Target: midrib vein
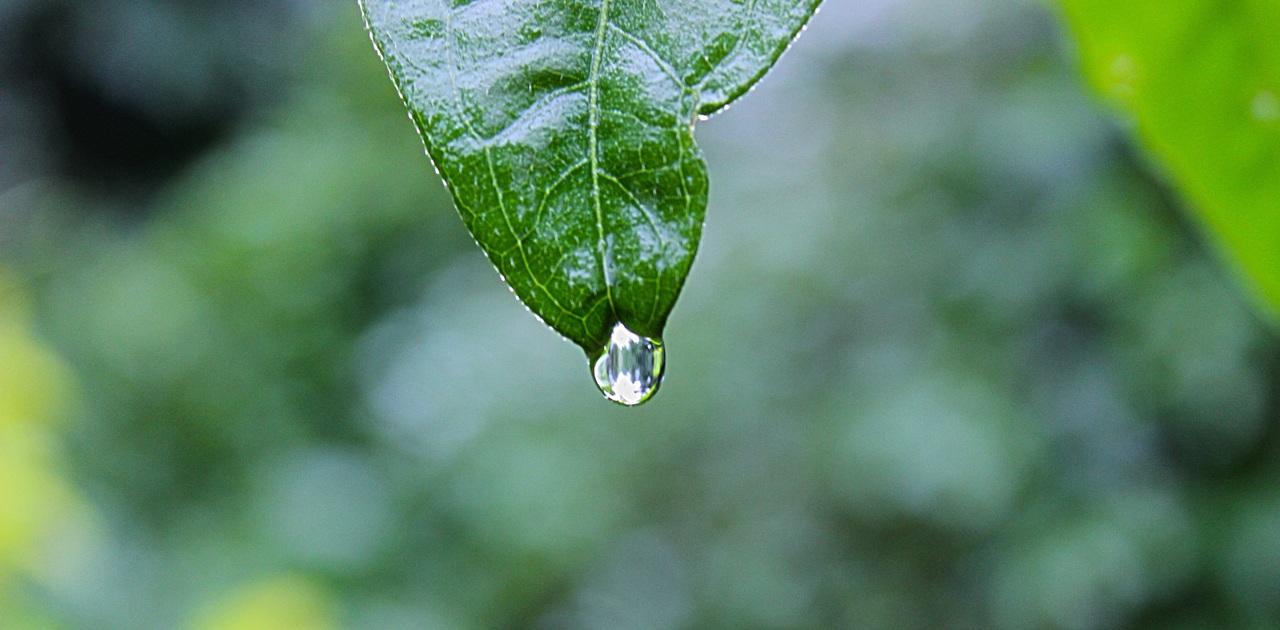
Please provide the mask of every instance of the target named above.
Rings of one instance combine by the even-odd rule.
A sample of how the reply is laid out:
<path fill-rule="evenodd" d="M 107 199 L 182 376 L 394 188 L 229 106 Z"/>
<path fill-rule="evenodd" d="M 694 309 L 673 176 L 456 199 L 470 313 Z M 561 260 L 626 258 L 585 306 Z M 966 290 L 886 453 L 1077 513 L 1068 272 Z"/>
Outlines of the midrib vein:
<path fill-rule="evenodd" d="M 606 296 L 612 312 L 616 315 L 611 288 L 612 280 L 607 258 L 601 198 L 598 131 L 599 119 L 599 93 L 600 71 L 608 22 L 609 0 L 601 0 L 590 71 L 588 79 L 589 91 L 589 118 L 588 123 L 589 157 L 591 168 L 592 193 L 598 237 L 598 252 L 602 272 L 604 276 Z"/>

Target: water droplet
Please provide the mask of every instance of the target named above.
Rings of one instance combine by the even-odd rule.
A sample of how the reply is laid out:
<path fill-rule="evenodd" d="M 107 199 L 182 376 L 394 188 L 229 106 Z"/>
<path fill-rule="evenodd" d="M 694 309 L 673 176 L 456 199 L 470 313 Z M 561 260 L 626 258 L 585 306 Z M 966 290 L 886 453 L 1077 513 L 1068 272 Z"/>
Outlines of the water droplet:
<path fill-rule="evenodd" d="M 1123 98 L 1133 97 L 1139 71 L 1137 63 L 1133 57 L 1127 54 L 1119 54 L 1113 58 L 1109 68 L 1110 80 L 1109 88 L 1113 95 Z"/>
<path fill-rule="evenodd" d="M 593 374 L 597 385 L 606 398 L 621 404 L 631 406 L 646 402 L 657 390 L 664 374 L 664 350 L 661 340 L 640 336 L 627 329 L 622 323 L 617 323 L 607 344 L 593 364 Z"/>
<path fill-rule="evenodd" d="M 423 19 L 408 23 L 409 32 L 411 37 L 419 39 L 435 39 L 441 37 L 445 32 L 445 22 L 435 19 Z"/>
<path fill-rule="evenodd" d="M 1280 119 L 1280 101 L 1274 93 L 1265 90 L 1258 93 L 1252 101 L 1252 113 L 1255 119 L 1262 122 L 1271 122 Z"/>

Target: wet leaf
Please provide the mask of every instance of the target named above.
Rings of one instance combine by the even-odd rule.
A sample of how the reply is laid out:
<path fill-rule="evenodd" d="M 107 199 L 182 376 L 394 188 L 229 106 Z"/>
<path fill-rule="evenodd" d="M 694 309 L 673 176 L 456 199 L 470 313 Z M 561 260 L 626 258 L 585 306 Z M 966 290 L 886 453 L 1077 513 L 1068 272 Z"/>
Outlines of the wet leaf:
<path fill-rule="evenodd" d="M 373 39 L 470 231 L 519 298 L 546 323 L 594 355 L 600 352 L 617 322 L 642 336 L 659 338 L 690 267 L 700 239 L 708 193 L 707 167 L 693 137 L 694 122 L 743 94 L 775 62 L 814 11 L 819 0 L 363 0 L 362 5 Z"/>
<path fill-rule="evenodd" d="M 1059 0 L 1078 44 L 1084 71 L 1096 89 L 1133 117 L 1139 137 L 1175 184 L 1220 248 L 1247 279 L 1273 316 L 1280 315 L 1280 36 L 1280 3 L 1275 0 L 1179 0 L 1175 2 L 1151 2 L 1147 0 Z"/>

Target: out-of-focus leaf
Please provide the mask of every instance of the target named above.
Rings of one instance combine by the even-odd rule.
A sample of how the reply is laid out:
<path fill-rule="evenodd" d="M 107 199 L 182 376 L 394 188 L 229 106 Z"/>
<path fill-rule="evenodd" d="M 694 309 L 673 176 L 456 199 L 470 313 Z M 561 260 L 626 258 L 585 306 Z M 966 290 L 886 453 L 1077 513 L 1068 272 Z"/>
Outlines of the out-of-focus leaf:
<path fill-rule="evenodd" d="M 227 598 L 191 626 L 198 630 L 268 630 L 286 628 L 301 630 L 328 630 L 336 627 L 328 595 L 307 579 L 297 576 L 284 576 L 267 579 L 247 586 Z"/>
<path fill-rule="evenodd" d="M 746 91 L 778 58 L 815 9 L 819 0 L 538 0 L 365 0 L 362 4 L 374 40 L 472 234 L 521 300 L 548 324 L 593 355 L 599 353 L 617 322 L 640 335 L 659 338 L 691 264 L 701 235 L 708 186 L 705 162 L 692 136 L 696 116 L 713 113 Z"/>
<path fill-rule="evenodd" d="M 1273 0 L 1180 0 L 1172 2 L 1149 2 L 1145 0 L 1059 0 L 1079 46 L 1083 68 L 1095 88 L 1135 118 L 1138 135 L 1174 181 L 1225 253 L 1240 268 L 1274 315 L 1280 315 L 1280 36 L 1280 3 Z"/>
<path fill-rule="evenodd" d="M 59 469 L 58 437 L 52 427 L 70 401 L 69 375 L 58 358 L 32 335 L 34 326 L 24 290 L 0 267 L 0 498 L 0 602 L 0 610 L 8 610 L 16 604 L 7 601 L 14 577 L 32 573 L 42 568 L 43 554 L 51 533 L 71 520 L 80 506 L 79 500 Z M 27 627 L 22 624 L 11 626 L 3 614 L 0 618 L 0 628 Z"/>

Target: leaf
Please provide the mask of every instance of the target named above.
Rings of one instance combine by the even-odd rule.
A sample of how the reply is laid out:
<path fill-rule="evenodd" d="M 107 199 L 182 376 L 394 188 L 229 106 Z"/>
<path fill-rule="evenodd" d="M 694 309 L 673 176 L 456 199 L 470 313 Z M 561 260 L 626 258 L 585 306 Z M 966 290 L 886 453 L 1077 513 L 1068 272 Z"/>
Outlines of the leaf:
<path fill-rule="evenodd" d="M 541 319 L 592 355 L 600 352 L 617 322 L 646 337 L 659 338 L 694 258 L 704 220 L 708 187 L 706 166 L 692 133 L 698 115 L 709 115 L 747 91 L 778 58 L 816 9 L 817 0 L 365 0 L 361 2 L 372 37 L 470 231 L 519 298 Z"/>
<path fill-rule="evenodd" d="M 1280 315 L 1280 36 L 1280 3 L 1275 0 L 1180 0 L 1165 2 L 1146 0 L 1059 0 L 1078 43 L 1083 68 L 1093 86 L 1135 119 L 1138 136 L 1176 184 L 1229 260 L 1243 273 L 1272 316 Z"/>

